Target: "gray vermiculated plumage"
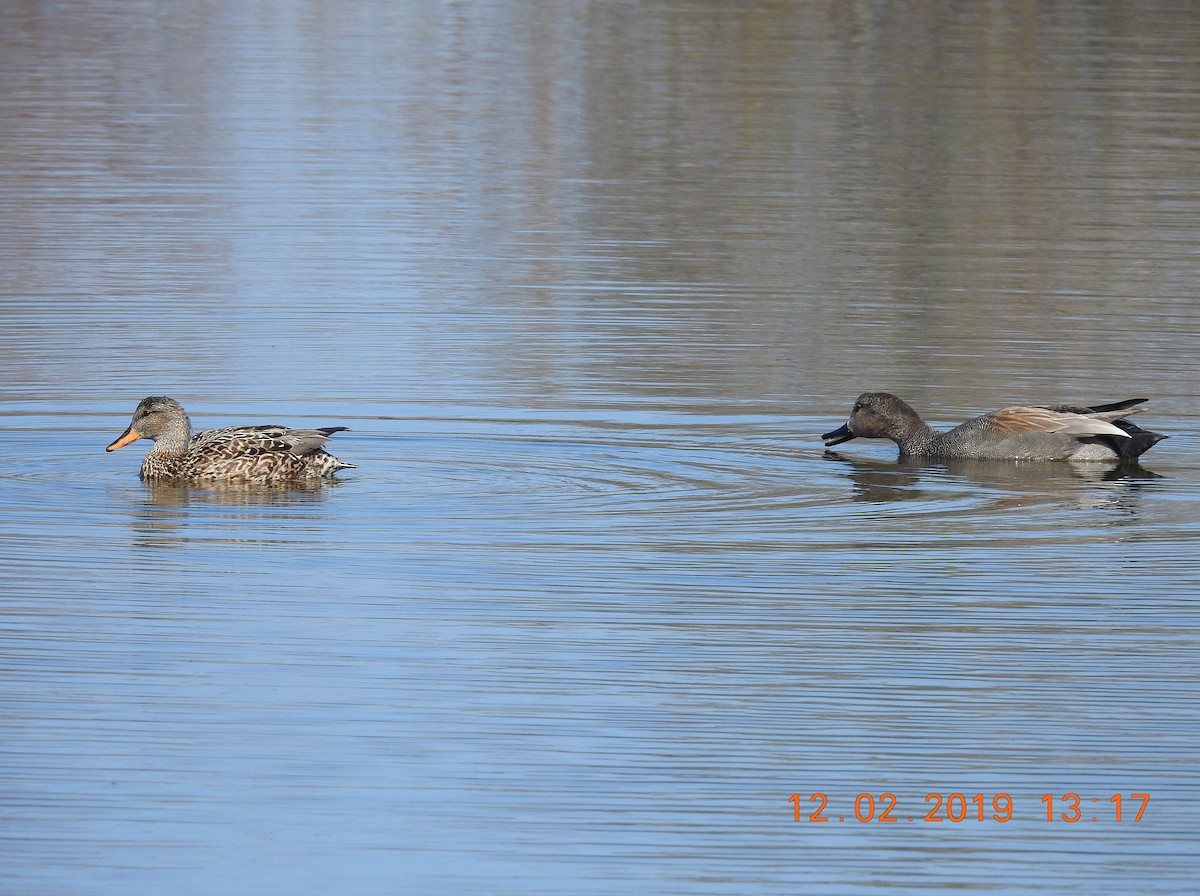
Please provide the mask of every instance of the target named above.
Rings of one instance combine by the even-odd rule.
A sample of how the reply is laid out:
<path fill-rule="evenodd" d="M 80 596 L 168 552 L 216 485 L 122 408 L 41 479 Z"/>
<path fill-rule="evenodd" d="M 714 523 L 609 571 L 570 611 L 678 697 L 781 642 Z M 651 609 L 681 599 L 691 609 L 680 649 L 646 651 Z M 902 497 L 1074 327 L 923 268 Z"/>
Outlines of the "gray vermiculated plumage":
<path fill-rule="evenodd" d="M 908 404 L 890 393 L 866 392 L 857 399 L 846 424 L 823 436 L 827 448 L 857 437 L 890 439 L 898 445 L 901 456 L 962 459 L 1090 460 L 1134 460 L 1166 436 L 1145 430 L 1124 418 L 1143 409 L 1134 407 L 1147 399 L 1133 399 L 1090 407 L 1068 406 L 1011 406 L 974 418 L 944 433 L 931 428 Z"/>

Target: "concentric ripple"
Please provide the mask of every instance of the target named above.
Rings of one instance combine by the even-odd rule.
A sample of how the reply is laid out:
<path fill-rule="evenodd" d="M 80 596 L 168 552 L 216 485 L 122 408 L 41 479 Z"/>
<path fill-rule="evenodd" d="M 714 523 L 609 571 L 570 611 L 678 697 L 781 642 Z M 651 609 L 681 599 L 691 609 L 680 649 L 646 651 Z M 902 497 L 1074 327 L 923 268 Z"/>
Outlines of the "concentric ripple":
<path fill-rule="evenodd" d="M 913 537 L 938 537 L 946 545 L 990 540 L 1023 541 L 1070 526 L 1081 540 L 1110 537 L 1110 527 L 1137 513 L 1141 501 L 1167 482 L 1163 475 L 1136 467 L 1011 462 L 938 464 L 898 462 L 887 451 L 825 452 L 802 434 L 820 431 L 823 421 L 798 419 L 662 415 L 652 420 L 564 413 L 514 417 L 499 409 L 478 409 L 471 415 L 342 418 L 352 430 L 339 436 L 338 453 L 358 466 L 327 486 L 284 489 L 150 486 L 139 482 L 140 445 L 109 456 L 102 451 L 114 423 L 35 414 L 7 420 L 1 476 L 11 514 L 26 515 L 31 531 L 127 514 L 132 506 L 147 514 L 205 508 L 219 519 L 222 509 L 239 521 L 249 509 L 278 522 L 332 504 L 360 538 L 383 544 L 410 536 L 463 535 L 509 543 L 516 533 L 559 540 L 692 543 L 809 546 L 901 541 Z"/>

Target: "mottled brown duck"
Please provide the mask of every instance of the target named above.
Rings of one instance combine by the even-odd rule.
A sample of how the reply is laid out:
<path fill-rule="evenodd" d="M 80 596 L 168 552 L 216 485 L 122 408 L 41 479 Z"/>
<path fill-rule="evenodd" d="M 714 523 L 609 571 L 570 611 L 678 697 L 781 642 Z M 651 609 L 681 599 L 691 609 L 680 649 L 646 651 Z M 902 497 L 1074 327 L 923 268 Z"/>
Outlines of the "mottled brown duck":
<path fill-rule="evenodd" d="M 128 428 L 106 448 L 109 453 L 144 437 L 154 443 L 141 464 L 141 478 L 152 481 L 216 481 L 247 484 L 262 483 L 309 482 L 331 477 L 336 471 L 355 467 L 324 451 L 323 446 L 331 435 L 347 427 L 332 427 L 300 430 L 277 425 L 237 426 L 204 430 L 192 436 L 190 418 L 178 402 L 166 396 L 150 396 L 139 402 Z"/>

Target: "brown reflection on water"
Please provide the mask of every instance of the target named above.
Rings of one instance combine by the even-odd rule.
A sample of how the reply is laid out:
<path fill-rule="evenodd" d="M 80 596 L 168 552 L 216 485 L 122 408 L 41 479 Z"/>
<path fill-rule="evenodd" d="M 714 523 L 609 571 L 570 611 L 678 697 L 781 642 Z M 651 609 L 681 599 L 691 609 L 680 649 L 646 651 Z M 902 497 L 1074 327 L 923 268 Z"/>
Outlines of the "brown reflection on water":
<path fill-rule="evenodd" d="M 305 349 L 337 381 L 363 380 L 363 365 L 388 368 L 391 394 L 436 382 L 447 397 L 478 389 L 531 402 L 587 397 L 797 402 L 818 413 L 869 386 L 987 406 L 1014 382 L 1026 390 L 1005 400 L 1082 401 L 1133 381 L 1149 393 L 1187 394 L 1194 381 L 1180 344 L 1196 330 L 1192 290 L 1198 210 L 1193 181 L 1200 71 L 1192 61 L 1200 19 L 1189 5 L 1064 4 L 769 4 L 660 3 L 431 6 L 369 3 L 333 17 L 322 3 L 294 3 L 287 14 L 223 2 L 171 15 L 140 6 L 21 5 L 0 37 L 6 122 L 0 189 L 12 211 L 1 253 L 14 297 L 0 297 L 14 345 L 3 363 L 12 383 L 79 382 L 78 369 L 32 354 L 46 331 L 100 383 L 159 378 L 278 392 L 292 382 L 253 348 L 280 340 Z M 1131 339 L 1155 359 L 1128 359 Z M 208 324 L 224 318 L 239 338 Z"/>
<path fill-rule="evenodd" d="M 1024 5 L 998 10 L 923 4 L 900 13 L 855 3 L 830 6 L 700 7 L 596 8 L 584 22 L 562 23 L 564 40 L 587 44 L 576 106 L 560 93 L 531 96 L 546 121 L 567 114 L 546 152 L 565 181 L 506 155 L 488 177 L 539 200 L 506 213 L 505 257 L 490 261 L 507 301 L 532 312 L 535 341 L 501 351 L 506 371 L 552 393 L 562 387 L 564 369 L 600 391 L 620 385 L 659 396 L 725 393 L 745 398 L 857 388 L 868 363 L 878 385 L 911 382 L 931 395 L 948 380 L 961 396 L 995 394 L 1023 378 L 1042 401 L 1140 377 L 1155 389 L 1190 376 L 1169 361 L 1126 364 L 1130 326 L 1149 342 L 1172 341 L 1196 321 L 1185 283 L 1192 268 L 1192 160 L 1177 150 L 1200 135 L 1200 119 L 1185 101 L 1199 74 L 1183 61 L 1199 27 L 1194 17 L 1158 8 L 1143 19 L 1109 4 L 1076 16 Z M 532 64 L 563 67 L 534 83 L 559 85 L 579 75 L 551 54 Z M 616 282 L 582 294 L 578 286 L 603 278 Z"/>

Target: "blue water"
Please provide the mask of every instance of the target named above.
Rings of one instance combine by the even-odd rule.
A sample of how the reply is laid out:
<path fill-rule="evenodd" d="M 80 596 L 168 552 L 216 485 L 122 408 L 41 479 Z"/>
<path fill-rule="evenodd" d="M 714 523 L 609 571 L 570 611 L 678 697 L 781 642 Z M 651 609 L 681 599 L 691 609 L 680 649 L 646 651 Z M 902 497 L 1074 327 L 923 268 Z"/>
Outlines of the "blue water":
<path fill-rule="evenodd" d="M 316 4 L 215 2 L 184 10 L 68 3 L 22 7 L 0 34 L 0 194 L 10 211 L 0 250 L 0 772 L 0 892 L 93 894 L 696 893 L 1192 893 L 1197 875 L 1200 418 L 1195 409 L 1196 251 L 1194 16 L 1178 7 L 1072 4 L 1038 12 L 797 6 L 367 3 L 334 13 Z M 867 387 L 896 390 L 942 426 L 1012 402 L 1153 399 L 1138 422 L 1170 435 L 1136 466 L 898 464 L 892 446 L 855 441 L 827 455 L 819 441 Z M 357 467 L 322 489 L 267 491 L 146 486 L 136 477 L 144 444 L 103 452 L 145 394 L 173 394 L 202 428 L 243 422 L 346 427 L 331 447 Z M 950 819 L 950 795 L 983 796 L 985 821 Z M 856 821 L 870 793 L 879 813 L 894 794 L 896 822 Z M 1011 798 L 1011 820 L 990 817 L 998 794 Z M 828 822 L 807 821 L 822 793 Z"/>

